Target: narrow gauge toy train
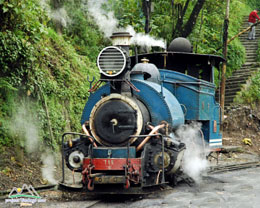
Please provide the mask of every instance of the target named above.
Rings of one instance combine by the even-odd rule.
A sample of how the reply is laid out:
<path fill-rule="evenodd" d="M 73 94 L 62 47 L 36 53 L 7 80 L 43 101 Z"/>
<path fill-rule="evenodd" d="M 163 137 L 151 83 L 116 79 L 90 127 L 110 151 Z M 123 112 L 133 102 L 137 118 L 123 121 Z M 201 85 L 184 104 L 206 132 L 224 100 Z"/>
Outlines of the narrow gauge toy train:
<path fill-rule="evenodd" d="M 175 131 L 182 125 L 196 121 L 202 123 L 201 138 L 201 145 L 207 145 L 214 150 L 222 146 L 222 136 L 219 131 L 220 123 L 220 106 L 215 100 L 214 71 L 224 59 L 218 56 L 194 54 L 190 43 L 187 39 L 179 38 L 172 41 L 167 52 L 160 52 L 138 55 L 129 57 L 129 33 L 121 33 L 114 33 L 111 37 L 114 45 L 104 48 L 100 53 L 97 59 L 97 64 L 102 78 L 90 89 L 91 94 L 85 106 L 81 120 L 82 127 L 84 134 L 76 133 L 65 133 L 62 138 L 63 183 L 65 183 L 64 170 L 64 162 L 72 172 L 80 172 L 82 176 L 82 185 L 88 191 L 107 193 L 113 192 L 122 193 L 131 190 L 142 190 L 148 187 L 166 183 L 175 184 L 181 172 L 181 166 L 182 158 L 186 148 L 184 143 L 176 138 Z M 76 140 L 67 136 L 72 134 L 80 136 Z M 101 86 L 101 82 L 107 83 Z"/>

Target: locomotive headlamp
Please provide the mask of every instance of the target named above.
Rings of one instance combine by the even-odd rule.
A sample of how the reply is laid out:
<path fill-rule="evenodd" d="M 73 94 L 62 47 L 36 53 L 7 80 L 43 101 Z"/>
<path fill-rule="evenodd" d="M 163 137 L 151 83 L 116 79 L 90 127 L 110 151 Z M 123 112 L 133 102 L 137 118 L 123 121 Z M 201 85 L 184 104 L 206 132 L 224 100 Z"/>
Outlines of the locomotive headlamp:
<path fill-rule="evenodd" d="M 68 161 L 70 166 L 74 169 L 80 168 L 81 165 L 84 157 L 84 154 L 81 152 L 77 150 L 73 152 L 69 155 Z"/>
<path fill-rule="evenodd" d="M 97 59 L 97 64 L 101 74 L 105 75 L 107 77 L 114 77 L 119 75 L 124 71 L 126 64 L 126 56 L 124 52 L 118 47 L 113 46 L 109 46 L 109 47 L 104 48 L 100 53 Z"/>
<path fill-rule="evenodd" d="M 119 75 L 123 75 L 122 71 L 123 73 L 128 68 L 130 63 L 129 54 L 129 50 L 130 40 L 132 36 L 127 32 L 116 32 L 110 37 L 112 41 L 113 45 L 105 48 L 99 53 L 97 60 L 97 64 L 101 74 L 107 78 L 112 78 L 117 77 L 117 79 Z"/>

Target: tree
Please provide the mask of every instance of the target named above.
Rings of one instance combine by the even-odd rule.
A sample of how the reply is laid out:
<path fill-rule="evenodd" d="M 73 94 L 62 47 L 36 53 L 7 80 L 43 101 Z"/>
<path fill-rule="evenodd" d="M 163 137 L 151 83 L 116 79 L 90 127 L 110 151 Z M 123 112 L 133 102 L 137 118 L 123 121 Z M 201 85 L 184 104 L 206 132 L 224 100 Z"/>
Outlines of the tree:
<path fill-rule="evenodd" d="M 183 20 L 185 15 L 187 11 L 188 5 L 189 7 L 190 0 L 186 0 L 185 5 L 184 3 L 184 8 L 179 11 L 178 21 L 177 22 L 173 30 L 173 38 L 180 37 L 188 37 L 192 31 L 196 23 L 196 21 L 201 10 L 206 0 L 197 0 L 197 1 L 186 23 L 184 25 Z"/>
<path fill-rule="evenodd" d="M 228 35 L 229 17 L 230 4 L 230 0 L 227 0 L 226 7 L 226 13 L 224 23 L 223 43 L 223 56 L 227 61 L 227 53 Z M 225 97 L 225 93 L 226 71 L 226 60 L 223 64 L 222 68 L 221 77 L 221 102 L 220 104 L 222 109 L 224 109 Z M 222 110 L 222 119 L 224 119 L 224 110 Z"/>
<path fill-rule="evenodd" d="M 150 31 L 150 22 L 151 6 L 151 0 L 143 0 L 143 12 L 145 16 L 145 32 L 147 35 Z"/>
<path fill-rule="evenodd" d="M 189 4 L 190 2 L 190 0 L 187 0 L 183 9 L 182 10 L 182 5 L 180 4 L 177 5 L 178 12 L 178 16 L 177 21 L 175 28 L 173 26 L 173 38 L 177 37 L 182 36 L 181 33 L 183 25 L 183 20 Z"/>

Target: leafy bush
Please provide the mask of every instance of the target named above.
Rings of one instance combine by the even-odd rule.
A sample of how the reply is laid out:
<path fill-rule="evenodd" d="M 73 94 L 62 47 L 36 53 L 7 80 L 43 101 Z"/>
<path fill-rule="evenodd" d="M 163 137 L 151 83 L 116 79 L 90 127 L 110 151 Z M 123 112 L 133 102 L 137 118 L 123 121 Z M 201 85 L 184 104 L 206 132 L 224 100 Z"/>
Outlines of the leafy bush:
<path fill-rule="evenodd" d="M 246 0 L 246 3 L 253 9 L 257 8 L 260 9 L 260 4 L 259 0 Z"/>
<path fill-rule="evenodd" d="M 260 62 L 260 40 L 258 43 L 257 56 L 257 62 Z"/>
<path fill-rule="evenodd" d="M 248 104 L 252 106 L 256 105 L 260 103 L 260 71 L 258 71 L 251 79 L 247 86 L 245 86 L 244 90 L 243 90 L 239 93 L 235 99 L 235 102 L 244 104 Z"/>
<path fill-rule="evenodd" d="M 108 44 L 108 40 L 105 39 L 102 34 L 98 29 L 94 22 L 89 18 L 86 7 L 81 1 L 70 1 L 65 4 L 66 10 L 70 19 L 70 23 L 64 30 L 64 35 L 66 40 L 70 41 L 70 42 L 76 50 L 79 55 L 87 56 L 90 61 L 95 62 L 98 54 L 101 50 L 103 48 Z"/>
<path fill-rule="evenodd" d="M 95 64 L 91 63 L 88 58 L 77 54 L 74 48 L 52 29 L 47 26 L 49 20 L 47 16 L 35 0 L 15 0 L 11 2 L 7 0 L 2 0 L 0 3 L 0 16 L 2 21 L 0 23 L 0 63 L 1 67 L 0 80 L 0 119 L 0 137 L 3 138 L 0 145 L 8 145 L 12 144 L 23 145 L 19 140 L 21 139 L 11 133 L 12 120 L 17 114 L 17 109 L 22 105 L 27 106 L 27 116 L 33 115 L 38 122 L 39 131 L 42 141 L 55 147 L 59 143 L 61 134 L 66 130 L 71 131 L 80 131 L 80 116 L 89 93 L 88 92 L 89 85 L 86 81 L 87 74 L 94 76 L 98 76 Z"/>

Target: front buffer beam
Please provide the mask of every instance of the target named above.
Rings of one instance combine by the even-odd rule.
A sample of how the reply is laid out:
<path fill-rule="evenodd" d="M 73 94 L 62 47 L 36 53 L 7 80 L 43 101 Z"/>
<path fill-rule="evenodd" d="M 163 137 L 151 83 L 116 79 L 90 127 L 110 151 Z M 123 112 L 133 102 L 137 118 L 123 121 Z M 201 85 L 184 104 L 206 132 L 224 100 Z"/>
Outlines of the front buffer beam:
<path fill-rule="evenodd" d="M 139 185 L 141 176 L 141 158 L 94 158 L 96 159 L 88 158 L 84 158 L 83 163 L 83 168 L 82 175 L 83 183 L 87 185 L 87 189 L 90 191 L 94 191 L 94 184 L 124 184 L 124 188 L 127 189 L 130 187 L 130 182 L 132 182 Z"/>

